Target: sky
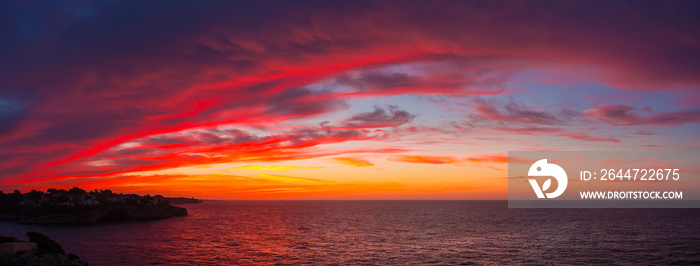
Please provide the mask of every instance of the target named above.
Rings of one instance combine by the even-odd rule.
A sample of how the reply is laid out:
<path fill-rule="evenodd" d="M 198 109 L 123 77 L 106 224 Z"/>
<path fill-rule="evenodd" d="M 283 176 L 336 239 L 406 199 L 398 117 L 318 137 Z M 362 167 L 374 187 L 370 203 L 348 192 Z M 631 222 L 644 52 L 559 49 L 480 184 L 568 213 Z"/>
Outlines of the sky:
<path fill-rule="evenodd" d="M 0 1 L 0 191 L 58 188 L 110 189 L 116 192 L 221 199 L 506 199 L 508 151 L 606 151 L 699 150 L 700 144 L 700 9 L 695 1 L 193 1 Z"/>

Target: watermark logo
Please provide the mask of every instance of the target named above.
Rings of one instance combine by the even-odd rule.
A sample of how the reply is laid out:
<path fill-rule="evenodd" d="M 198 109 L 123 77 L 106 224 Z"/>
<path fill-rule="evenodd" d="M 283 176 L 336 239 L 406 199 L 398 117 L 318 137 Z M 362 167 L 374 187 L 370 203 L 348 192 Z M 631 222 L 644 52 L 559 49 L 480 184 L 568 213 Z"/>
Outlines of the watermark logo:
<path fill-rule="evenodd" d="M 508 208 L 700 208 L 700 151 L 670 151 L 508 151 Z"/>
<path fill-rule="evenodd" d="M 568 182 L 568 178 L 566 173 L 563 168 L 558 165 L 547 163 L 547 159 L 541 159 L 533 164 L 528 171 L 528 176 L 547 176 L 554 177 L 558 182 L 557 189 L 549 193 L 543 193 L 550 188 L 552 179 L 546 179 L 541 188 L 535 179 L 528 179 L 528 180 L 536 194 L 538 198 L 555 198 L 561 195 L 566 189 Z"/>

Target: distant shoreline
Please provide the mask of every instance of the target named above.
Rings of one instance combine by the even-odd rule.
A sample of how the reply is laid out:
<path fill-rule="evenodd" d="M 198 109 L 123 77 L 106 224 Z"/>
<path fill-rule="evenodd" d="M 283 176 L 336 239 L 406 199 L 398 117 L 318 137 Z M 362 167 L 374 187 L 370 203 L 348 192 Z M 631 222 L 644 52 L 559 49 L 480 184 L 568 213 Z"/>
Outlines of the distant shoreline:
<path fill-rule="evenodd" d="M 76 187 L 69 190 L 59 189 L 49 189 L 45 192 L 33 190 L 23 194 L 16 190 L 12 193 L 6 194 L 0 191 L 0 221 L 12 221 L 22 224 L 51 225 L 81 225 L 118 222 L 133 220 L 148 220 L 170 218 L 176 216 L 184 216 L 188 215 L 187 209 L 172 205 L 181 204 L 200 203 L 201 200 L 190 198 L 166 198 L 160 195 L 152 196 L 141 196 L 134 194 L 120 194 L 107 190 L 96 190 L 88 192 Z"/>
<path fill-rule="evenodd" d="M 195 199 L 194 197 L 190 198 L 180 197 L 165 197 L 165 201 L 166 200 L 172 205 L 179 205 L 194 204 L 198 204 L 203 202 L 203 200 L 199 199 Z"/>

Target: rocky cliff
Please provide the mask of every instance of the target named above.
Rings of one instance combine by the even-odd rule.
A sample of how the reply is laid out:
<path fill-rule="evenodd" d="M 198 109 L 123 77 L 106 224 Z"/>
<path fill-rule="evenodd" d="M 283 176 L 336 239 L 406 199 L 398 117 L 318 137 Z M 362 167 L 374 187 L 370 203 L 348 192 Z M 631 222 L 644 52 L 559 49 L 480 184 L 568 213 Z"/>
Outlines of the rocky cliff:
<path fill-rule="evenodd" d="M 187 209 L 180 207 L 172 206 L 166 199 L 160 196 L 146 196 L 115 194 L 110 191 L 102 191 L 86 192 L 77 188 L 68 191 L 50 190 L 46 193 L 38 193 L 32 192 L 25 194 L 18 193 L 8 194 L 0 194 L 0 220 L 14 221 L 24 224 L 86 224 L 135 220 L 159 219 L 187 215 Z"/>

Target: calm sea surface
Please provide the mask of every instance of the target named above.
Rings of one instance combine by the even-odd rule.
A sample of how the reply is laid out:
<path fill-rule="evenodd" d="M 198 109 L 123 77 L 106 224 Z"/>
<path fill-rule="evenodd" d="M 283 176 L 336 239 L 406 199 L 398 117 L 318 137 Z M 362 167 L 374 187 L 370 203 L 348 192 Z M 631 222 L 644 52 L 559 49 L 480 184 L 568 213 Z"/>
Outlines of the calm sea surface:
<path fill-rule="evenodd" d="M 77 227 L 38 227 L 0 221 L 0 235 L 10 235 L 25 239 L 26 231 L 38 231 L 58 241 L 67 252 L 76 254 L 93 265 L 191 264 L 200 265 L 219 264 L 510 264 L 541 264 L 546 263 L 569 264 L 679 264 L 700 263 L 700 210 L 692 209 L 508 209 L 506 201 L 212 201 L 200 204 L 184 205 L 191 215 L 163 220 Z"/>

